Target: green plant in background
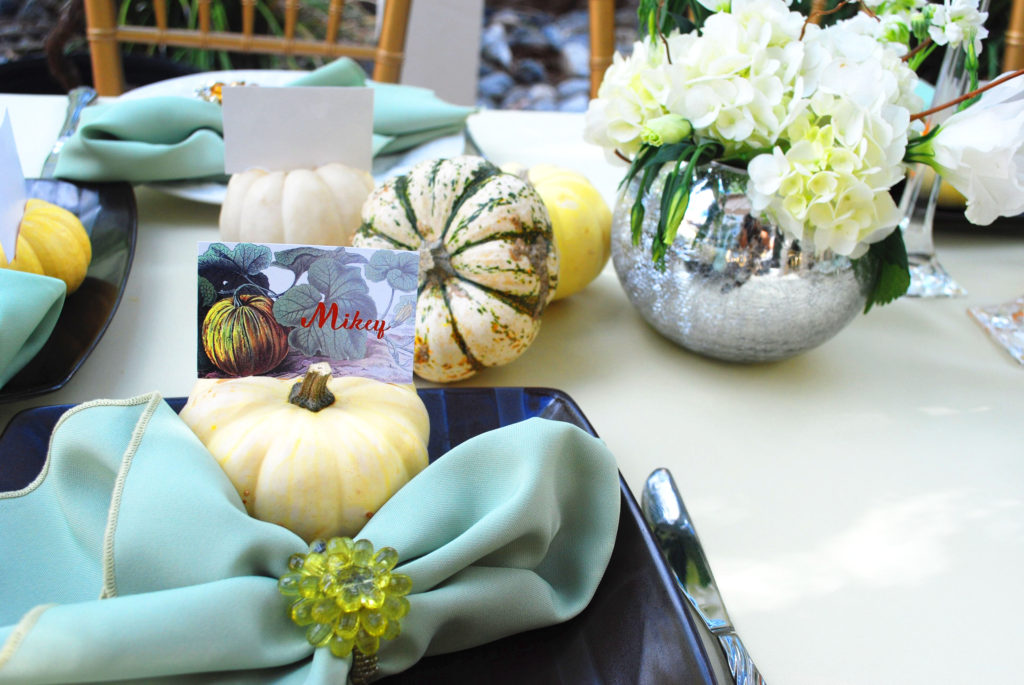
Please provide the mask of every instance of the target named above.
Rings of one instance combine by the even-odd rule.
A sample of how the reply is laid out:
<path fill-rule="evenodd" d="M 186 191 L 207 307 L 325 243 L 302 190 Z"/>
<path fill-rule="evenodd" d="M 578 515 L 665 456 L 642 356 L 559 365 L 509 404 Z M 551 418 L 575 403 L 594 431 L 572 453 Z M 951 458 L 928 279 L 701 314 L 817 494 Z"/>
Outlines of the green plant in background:
<path fill-rule="evenodd" d="M 125 51 L 160 56 L 175 62 L 189 65 L 200 71 L 245 68 L 314 68 L 325 63 L 324 58 L 266 55 L 188 48 L 128 45 Z M 325 33 L 330 0 L 308 0 L 300 9 L 295 31 L 296 39 L 321 39 Z M 358 3 L 349 2 L 344 5 L 339 40 L 361 40 L 367 31 L 373 32 L 375 25 L 375 14 Z M 256 17 L 255 30 L 256 35 L 284 35 L 284 2 L 280 0 L 257 0 L 255 4 Z M 213 0 L 210 4 L 210 30 L 217 32 L 241 32 L 242 20 L 241 3 L 227 0 Z M 143 0 L 121 0 L 118 10 L 118 23 L 156 26 L 156 16 L 153 3 Z M 168 26 L 196 30 L 199 24 L 198 0 L 177 0 L 168 4 Z"/>

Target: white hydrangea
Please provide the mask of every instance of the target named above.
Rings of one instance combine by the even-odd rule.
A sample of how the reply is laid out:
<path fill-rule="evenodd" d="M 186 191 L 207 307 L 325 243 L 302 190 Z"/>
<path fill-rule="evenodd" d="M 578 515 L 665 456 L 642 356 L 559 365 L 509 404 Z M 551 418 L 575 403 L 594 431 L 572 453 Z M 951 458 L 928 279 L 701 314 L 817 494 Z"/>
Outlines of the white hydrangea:
<path fill-rule="evenodd" d="M 785 230 L 820 254 L 826 250 L 853 257 L 860 257 L 871 244 L 891 233 L 902 216 L 888 191 L 892 177 L 887 171 L 890 154 L 887 138 L 894 132 L 880 117 L 865 117 L 860 107 L 846 99 L 830 96 L 817 99 L 786 132 L 791 144 L 786 153 L 777 145 L 771 153 L 758 155 L 748 165 L 751 182 L 748 191 L 754 211 L 764 211 L 778 222 Z M 833 116 L 842 120 L 864 118 L 863 136 L 852 146 L 845 144 L 840 133 L 841 125 L 833 124 Z M 814 105 L 827 105 L 824 112 L 815 111 Z"/>
<path fill-rule="evenodd" d="M 699 33 L 678 34 L 637 43 L 630 58 L 616 57 L 587 113 L 585 137 L 612 152 L 633 156 L 645 140 L 678 140 L 678 134 L 661 138 L 662 124 L 684 118 L 692 128 L 694 140 L 713 138 L 724 146 L 723 159 L 747 160 L 751 181 L 748 189 L 755 211 L 763 211 L 818 253 L 826 251 L 857 257 L 892 231 L 901 217 L 889 191 L 905 174 L 904 156 L 909 133 L 920 124 L 911 124 L 911 114 L 924 106 L 915 92 L 917 77 L 903 60 L 907 45 L 890 40 L 897 32 L 883 18 L 862 13 L 824 29 L 810 23 L 783 0 L 699 0 L 713 10 Z M 909 22 L 923 0 L 894 0 L 878 7 Z"/>
<path fill-rule="evenodd" d="M 805 52 L 799 37 L 806 20 L 800 13 L 790 11 L 784 0 L 733 0 L 729 11 L 711 15 L 704 24 L 701 35 L 684 46 L 686 51 L 671 49 L 672 62 L 667 68 L 671 96 L 665 103 L 669 111 L 689 119 L 698 136 L 715 138 L 725 144 L 726 156 L 771 146 L 794 115 L 794 93 L 803 90 L 800 81 Z"/>
<path fill-rule="evenodd" d="M 972 42 L 975 54 L 981 54 L 984 39 L 988 36 L 988 31 L 983 25 L 989 13 L 979 11 L 979 0 L 944 0 L 943 4 L 935 7 L 929 28 L 929 35 L 936 44 L 953 48 Z"/>
<path fill-rule="evenodd" d="M 790 147 L 776 146 L 771 153 L 753 158 L 748 167 L 752 182 L 749 191 L 754 209 L 765 211 L 793 235 L 811 245 L 818 254 L 826 250 L 856 258 L 866 252 L 870 244 L 884 238 L 896 227 L 901 215 L 889 191 L 906 173 L 902 161 L 908 141 L 911 110 L 918 111 L 922 105 L 912 90 L 917 78 L 906 68 L 896 52 L 871 36 L 872 28 L 860 21 L 838 23 L 813 38 L 814 50 L 828 55 L 815 61 L 807 76 L 814 87 L 799 118 L 788 127 L 782 140 Z"/>
<path fill-rule="evenodd" d="M 665 69 L 668 63 L 664 44 L 644 39 L 635 43 L 631 55 L 625 58 L 617 52 L 604 77 L 597 97 L 590 102 L 585 117 L 584 140 L 603 147 L 609 159 L 614 159 L 616 150 L 627 156 L 633 156 L 639 149 L 646 122 L 669 113 L 663 104 L 668 98 L 670 85 Z M 689 38 L 676 34 L 669 45 L 684 43 Z"/>

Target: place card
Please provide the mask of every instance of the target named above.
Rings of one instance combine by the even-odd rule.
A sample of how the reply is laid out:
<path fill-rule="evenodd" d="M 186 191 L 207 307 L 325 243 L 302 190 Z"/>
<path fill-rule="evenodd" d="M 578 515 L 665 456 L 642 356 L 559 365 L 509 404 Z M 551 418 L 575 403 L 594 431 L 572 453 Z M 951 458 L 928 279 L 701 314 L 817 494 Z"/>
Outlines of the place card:
<path fill-rule="evenodd" d="M 392 383 L 412 383 L 419 257 L 415 251 L 256 243 L 199 242 L 198 247 L 198 377 L 203 378 L 225 378 L 260 375 L 284 378 L 301 377 L 312 362 L 330 362 L 335 376 L 359 376 Z"/>
<path fill-rule="evenodd" d="M 0 115 L 0 244 L 8 262 L 13 261 L 16 255 L 17 238 L 26 200 L 25 182 L 14 137 L 12 124 L 8 113 L 5 108 Z"/>
<path fill-rule="evenodd" d="M 268 171 L 284 171 L 301 168 L 312 168 L 336 161 L 354 168 L 370 171 L 372 166 L 373 126 L 373 89 L 365 87 L 262 87 L 225 87 L 222 94 L 225 174 L 240 173 L 252 168 L 261 168 Z"/>

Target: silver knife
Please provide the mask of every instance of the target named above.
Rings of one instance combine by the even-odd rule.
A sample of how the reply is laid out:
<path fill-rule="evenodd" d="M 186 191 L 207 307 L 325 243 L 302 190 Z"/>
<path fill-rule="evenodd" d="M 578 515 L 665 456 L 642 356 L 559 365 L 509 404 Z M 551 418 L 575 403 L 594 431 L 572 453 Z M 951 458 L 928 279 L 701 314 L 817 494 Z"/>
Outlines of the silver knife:
<path fill-rule="evenodd" d="M 647 479 L 641 498 L 642 512 L 685 597 L 710 632 L 717 640 L 726 657 L 733 680 L 737 685 L 764 685 L 764 681 L 734 629 L 694 527 L 670 472 L 665 469 L 656 469 Z"/>
<path fill-rule="evenodd" d="M 91 87 L 84 86 L 72 89 L 68 95 L 68 105 L 66 119 L 50 152 L 43 164 L 40 174 L 40 178 L 53 178 L 54 173 L 60 154 L 65 143 L 74 133 L 78 126 L 82 111 L 97 98 L 97 92 Z"/>

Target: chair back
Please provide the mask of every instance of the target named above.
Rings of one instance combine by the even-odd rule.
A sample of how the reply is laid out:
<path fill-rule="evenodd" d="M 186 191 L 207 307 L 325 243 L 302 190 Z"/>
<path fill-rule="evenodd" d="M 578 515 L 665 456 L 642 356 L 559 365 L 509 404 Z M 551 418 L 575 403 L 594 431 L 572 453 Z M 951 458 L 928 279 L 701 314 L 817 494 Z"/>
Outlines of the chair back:
<path fill-rule="evenodd" d="M 1002 67 L 1003 72 L 1015 71 L 1024 68 L 1024 0 L 1012 0 L 1008 25 L 1004 35 L 1004 49 Z"/>
<path fill-rule="evenodd" d="M 131 25 L 119 22 L 115 0 L 84 0 L 87 32 L 92 64 L 94 86 L 100 95 L 118 95 L 125 90 L 124 74 L 119 43 L 131 43 L 276 55 L 318 56 L 332 58 L 343 56 L 374 61 L 373 78 L 378 81 L 394 83 L 399 80 L 404 55 L 411 0 L 386 0 L 379 36 L 374 44 L 337 40 L 345 0 L 330 0 L 325 32 L 321 38 L 296 36 L 300 6 L 299 0 L 285 0 L 281 35 L 258 35 L 255 30 L 258 0 L 241 0 L 242 31 L 215 31 L 211 29 L 212 0 L 196 0 L 198 27 L 190 29 L 168 26 L 168 0 L 153 0 L 155 26 Z"/>
<path fill-rule="evenodd" d="M 590 95 L 592 99 L 596 97 L 605 72 L 611 64 L 615 50 L 615 0 L 589 0 L 590 60 Z"/>

